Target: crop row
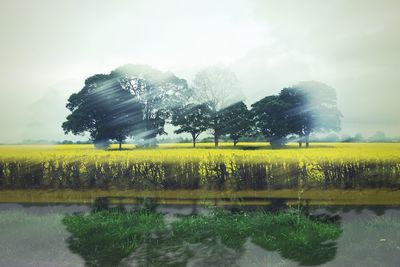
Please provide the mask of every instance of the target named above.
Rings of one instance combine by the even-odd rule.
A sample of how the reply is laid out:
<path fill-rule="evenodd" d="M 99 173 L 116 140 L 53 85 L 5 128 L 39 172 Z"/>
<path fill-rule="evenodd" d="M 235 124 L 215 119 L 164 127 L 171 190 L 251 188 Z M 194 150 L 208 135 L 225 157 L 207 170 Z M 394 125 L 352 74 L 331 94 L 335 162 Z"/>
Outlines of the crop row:
<path fill-rule="evenodd" d="M 44 188 L 59 189 L 63 188 L 78 189 L 94 188 L 105 189 L 113 188 L 130 189 L 197 189 L 228 190 L 269 189 L 296 188 L 300 186 L 324 188 L 341 188 L 345 189 L 364 188 L 400 188 L 400 162 L 393 160 L 362 160 L 355 162 L 348 161 L 344 162 L 324 160 L 307 163 L 295 161 L 263 162 L 223 161 L 143 162 L 134 161 L 116 162 L 97 162 L 50 160 L 46 161 L 32 161 L 28 159 L 17 159 L 15 160 L 0 160 L 0 189 L 23 189 Z"/>

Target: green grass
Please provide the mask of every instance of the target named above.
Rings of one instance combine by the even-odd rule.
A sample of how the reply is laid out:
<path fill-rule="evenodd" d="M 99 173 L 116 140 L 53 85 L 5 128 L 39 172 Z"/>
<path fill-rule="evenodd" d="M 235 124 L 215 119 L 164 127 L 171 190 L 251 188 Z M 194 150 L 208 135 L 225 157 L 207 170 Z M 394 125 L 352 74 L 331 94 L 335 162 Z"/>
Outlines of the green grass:
<path fill-rule="evenodd" d="M 110 212 L 104 211 L 94 213 L 87 215 L 82 214 L 66 216 L 63 221 L 66 226 L 68 231 L 72 233 L 72 237 L 68 241 L 70 250 L 84 257 L 87 265 L 92 266 L 116 266 L 122 259 L 126 257 L 141 244 L 145 242 L 150 236 L 152 231 L 163 227 L 163 221 L 161 215 L 153 213 L 146 213 Z"/>
<path fill-rule="evenodd" d="M 340 226 L 336 224 L 319 222 L 295 213 L 289 213 L 271 214 L 262 212 L 242 213 L 232 213 L 217 211 L 207 215 L 195 215 L 184 217 L 169 224 L 164 222 L 162 215 L 154 213 L 102 211 L 90 214 L 70 215 L 66 216 L 63 221 L 72 235 L 68 241 L 70 249 L 84 258 L 88 266 L 116 266 L 137 249 L 141 250 L 145 249 L 146 259 L 144 265 L 159 266 L 165 266 L 169 265 L 165 258 L 168 251 L 179 251 L 179 255 L 173 255 L 181 260 L 170 264 L 174 266 L 185 266 L 189 258 L 196 252 L 187 244 L 207 244 L 207 246 L 215 246 L 219 244 L 228 249 L 233 250 L 240 253 L 246 241 L 250 239 L 255 244 L 270 251 L 277 251 L 285 258 L 290 259 L 302 265 L 318 265 L 332 260 L 335 256 L 336 250 L 335 241 L 341 234 Z"/>

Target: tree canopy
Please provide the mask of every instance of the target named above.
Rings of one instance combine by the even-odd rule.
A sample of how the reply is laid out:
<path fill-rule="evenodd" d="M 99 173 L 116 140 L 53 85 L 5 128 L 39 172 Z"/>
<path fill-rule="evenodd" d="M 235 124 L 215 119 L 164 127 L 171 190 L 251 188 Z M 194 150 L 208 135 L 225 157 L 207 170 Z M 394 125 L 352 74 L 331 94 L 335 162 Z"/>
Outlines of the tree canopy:
<path fill-rule="evenodd" d="M 251 114 L 247 107 L 245 103 L 241 101 L 241 102 L 236 103 L 223 109 L 219 113 L 220 118 L 221 116 L 222 132 L 224 135 L 228 135 L 233 142 L 235 147 L 241 137 L 252 135 L 251 134 L 252 127 L 251 122 Z"/>
<path fill-rule="evenodd" d="M 72 112 L 62 126 L 65 133 L 82 134 L 89 131 L 92 140 L 99 146 L 107 145 L 109 140 L 117 140 L 120 144 L 129 136 L 133 136 L 139 139 L 144 139 L 145 145 L 152 144 L 157 135 L 165 134 L 164 128 L 166 121 L 170 116 L 170 110 L 181 103 L 188 94 L 189 89 L 186 80 L 181 79 L 170 73 L 161 72 L 146 65 L 126 65 L 114 70 L 109 74 L 97 74 L 86 79 L 85 84 L 79 93 L 71 94 L 66 107 Z"/>
<path fill-rule="evenodd" d="M 130 64 L 121 67 L 111 72 L 111 75 L 118 78 L 123 88 L 131 93 L 143 106 L 143 119 L 141 127 L 135 133 L 136 137 L 144 139 L 145 146 L 154 144 L 154 139 L 157 135 L 161 135 L 166 133 L 164 129 L 166 121 L 170 116 L 171 110 L 179 106 L 188 98 L 189 90 L 186 80 L 177 77 L 171 73 L 166 72 L 162 72 L 146 65 L 134 65 Z"/>
<path fill-rule="evenodd" d="M 292 132 L 290 128 L 289 117 L 287 113 L 288 109 L 288 104 L 284 101 L 278 96 L 268 96 L 253 104 L 251 109 L 254 123 L 256 131 L 264 136 L 271 145 L 273 147 L 281 147 L 285 142 L 285 137 Z"/>
<path fill-rule="evenodd" d="M 234 73 L 228 69 L 220 67 L 207 68 L 198 72 L 194 80 L 194 86 L 190 87 L 186 81 L 169 72 L 163 72 L 146 65 L 130 65 L 121 66 L 107 74 L 97 74 L 89 77 L 80 91 L 71 95 L 66 106 L 71 112 L 62 126 L 65 133 L 81 134 L 88 133 L 97 147 L 105 147 L 110 140 L 118 141 L 121 149 L 122 142 L 130 136 L 142 141 L 144 145 L 154 145 L 156 136 L 166 134 L 165 126 L 168 122 L 177 127 L 175 134 L 186 133 L 191 135 L 194 148 L 200 134 L 210 129 L 216 147 L 220 137 L 229 136 L 235 146 L 242 137 L 255 136 L 263 136 L 274 147 L 281 147 L 289 138 L 297 137 L 300 147 L 304 141 L 308 147 L 310 134 L 317 132 L 338 131 L 342 115 L 337 107 L 335 90 L 323 83 L 312 81 L 300 83 L 294 86 L 282 89 L 279 94 L 267 96 L 252 104 L 250 111 L 242 100 L 239 83 Z"/>
<path fill-rule="evenodd" d="M 86 79 L 85 84 L 81 91 L 70 96 L 66 107 L 72 112 L 61 126 L 66 133 L 71 132 L 74 134 L 82 134 L 89 131 L 91 138 L 97 147 L 101 147 L 106 146 L 109 140 L 112 139 L 122 142 L 128 135 L 142 123 L 143 116 L 142 113 L 143 108 L 141 103 L 120 85 L 119 81 L 111 75 L 97 74 Z"/>
<path fill-rule="evenodd" d="M 315 132 L 340 131 L 340 120 L 342 116 L 337 107 L 335 90 L 332 88 L 322 83 L 313 81 L 299 83 L 298 85 L 289 88 L 285 88 L 280 92 L 279 97 L 288 104 L 288 109 L 287 114 L 289 117 L 292 133 L 299 135 L 299 141 L 300 147 L 302 142 L 306 142 L 307 147 L 310 134 Z"/>
<path fill-rule="evenodd" d="M 334 89 L 322 83 L 313 81 L 311 82 L 304 82 L 292 87 L 282 89 L 279 95 L 266 97 L 252 105 L 253 119 L 257 130 L 265 136 L 272 146 L 278 147 L 284 144 L 286 136 L 291 135 L 297 135 L 300 147 L 302 142 L 306 142 L 306 146 L 309 147 L 309 137 L 311 133 L 322 131 L 336 131 L 340 130 L 340 120 L 342 116 L 336 105 L 336 95 Z"/>
<path fill-rule="evenodd" d="M 177 109 L 173 112 L 172 119 L 172 124 L 175 126 L 179 126 L 179 129 L 173 131 L 177 134 L 183 133 L 187 133 L 191 134 L 193 145 L 194 148 L 196 145 L 196 141 L 200 134 L 208 129 L 209 125 L 208 125 L 211 115 L 211 111 L 208 105 L 204 104 L 189 104 L 182 108 Z"/>
<path fill-rule="evenodd" d="M 212 115 L 210 120 L 209 127 L 214 138 L 214 142 L 216 147 L 218 146 L 220 136 L 224 134 L 224 125 L 222 125 L 224 120 L 223 115 L 219 112 L 223 109 L 244 99 L 240 89 L 239 81 L 234 73 L 228 68 L 217 66 L 212 66 L 199 71 L 194 78 L 194 94 L 197 101 L 201 103 L 207 104 L 210 108 Z"/>

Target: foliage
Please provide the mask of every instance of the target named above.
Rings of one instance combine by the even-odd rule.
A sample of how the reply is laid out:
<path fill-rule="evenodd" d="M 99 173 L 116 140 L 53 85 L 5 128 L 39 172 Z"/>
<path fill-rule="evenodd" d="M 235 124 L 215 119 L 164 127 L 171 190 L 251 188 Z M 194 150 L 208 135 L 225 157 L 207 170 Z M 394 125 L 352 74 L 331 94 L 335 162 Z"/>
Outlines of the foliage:
<path fill-rule="evenodd" d="M 253 119 L 257 131 L 265 136 L 272 146 L 277 147 L 281 147 L 285 142 L 286 135 L 297 135 L 300 147 L 304 141 L 307 147 L 309 146 L 309 137 L 311 133 L 322 131 L 336 131 L 340 130 L 340 119 L 342 116 L 336 105 L 336 95 L 334 89 L 324 84 L 317 82 L 303 82 L 296 86 L 282 89 L 279 95 L 268 96 L 258 101 L 252 105 Z"/>
<path fill-rule="evenodd" d="M 145 65 L 126 65 L 114 70 L 109 75 L 101 74 L 92 76 L 85 80 L 85 85 L 81 91 L 70 96 L 67 107 L 71 112 L 62 126 L 65 133 L 82 134 L 88 131 L 95 144 L 101 147 L 109 146 L 109 139 L 119 140 L 120 145 L 130 135 L 145 139 L 145 144 L 152 144 L 157 135 L 165 134 L 164 128 L 165 122 L 170 116 L 171 109 L 177 107 L 190 93 L 186 81 L 177 77 L 170 73 L 164 73 Z"/>
<path fill-rule="evenodd" d="M 309 137 L 311 133 L 322 131 L 340 131 L 340 120 L 342 116 L 337 107 L 335 90 L 332 88 L 320 82 L 308 81 L 310 82 L 303 82 L 293 87 L 285 88 L 280 92 L 279 97 L 288 104 L 288 110 L 286 114 L 289 116 L 291 129 L 291 133 L 299 135 L 300 146 L 302 141 L 305 141 L 308 147 Z"/>
<path fill-rule="evenodd" d="M 157 136 L 165 134 L 165 123 L 170 121 L 173 125 L 181 127 L 174 133 L 190 133 L 194 148 L 199 134 L 209 129 L 214 138 L 214 145 L 218 147 L 220 138 L 229 135 L 235 146 L 243 136 L 264 136 L 273 148 L 280 148 L 285 144 L 287 135 L 297 135 L 300 146 L 304 140 L 309 147 L 309 137 L 312 132 L 339 130 L 341 114 L 336 105 L 336 96 L 333 88 L 318 82 L 304 82 L 292 87 L 283 89 L 279 95 L 267 96 L 253 104 L 250 113 L 242 101 L 243 97 L 240 91 L 239 82 L 234 73 L 226 68 L 215 66 L 198 71 L 194 80 L 194 87 L 189 87 L 186 81 L 168 72 L 162 72 L 146 65 L 134 65 L 130 64 L 117 68 L 107 75 L 100 74 L 89 77 L 85 82 L 85 86 L 79 93 L 71 95 L 68 101 L 67 108 L 72 112 L 62 126 L 65 133 L 82 134 L 88 131 L 97 147 L 108 148 L 110 139 L 117 140 L 121 146 L 123 141 L 129 136 L 144 140 L 144 146 L 155 146 Z"/>
<path fill-rule="evenodd" d="M 223 109 L 243 99 L 243 96 L 240 89 L 239 82 L 235 74 L 230 70 L 226 68 L 217 66 L 213 66 L 202 70 L 197 73 L 194 79 L 194 89 L 195 101 L 208 105 L 211 112 L 211 117 L 208 125 L 211 130 L 214 137 L 214 142 L 215 146 L 219 146 L 219 137 L 224 134 L 224 127 L 223 122 L 225 119 L 220 112 Z"/>
<path fill-rule="evenodd" d="M 120 262 L 131 253 L 135 253 L 135 250 L 146 249 L 146 265 L 170 265 L 166 258 L 165 252 L 170 250 L 174 251 L 174 257 L 181 261 L 179 266 L 184 266 L 192 254 L 187 244 L 203 244 L 209 246 L 215 246 L 220 242 L 227 248 L 239 253 L 247 239 L 270 251 L 279 251 L 283 257 L 293 260 L 303 265 L 316 265 L 332 260 L 336 253 L 335 241 L 341 234 L 340 225 L 315 221 L 301 215 L 288 213 L 276 214 L 269 214 L 260 212 L 232 214 L 218 211 L 208 215 L 194 215 L 180 219 L 167 227 L 163 224 L 161 215 L 150 213 L 131 213 L 101 212 L 88 215 L 68 215 L 63 220 L 72 236 L 68 241 L 71 250 L 83 257 L 89 266 L 113 266 Z M 176 262 L 172 265 L 176 266 Z"/>
<path fill-rule="evenodd" d="M 98 74 L 90 77 L 85 81 L 85 85 L 79 93 L 72 94 L 68 100 L 67 108 L 72 112 L 62 126 L 66 133 L 71 132 L 74 134 L 82 134 L 88 131 L 92 139 L 97 146 L 102 147 L 108 146 L 108 140 L 113 139 L 117 140 L 121 143 L 129 134 L 136 127 L 142 122 L 142 106 L 130 93 L 122 88 L 118 80 L 111 75 Z"/>
<path fill-rule="evenodd" d="M 226 246 L 233 249 L 240 249 L 244 244 L 248 238 L 257 245 L 269 251 L 279 251 L 282 257 L 298 262 L 301 265 L 316 265 L 321 264 L 334 258 L 336 253 L 335 241 L 340 235 L 341 231 L 339 226 L 334 224 L 329 224 L 313 221 L 302 215 L 287 213 L 270 214 L 261 212 L 231 214 L 218 211 L 211 216 L 199 216 L 195 215 L 184 219 L 175 223 L 175 233 L 187 242 L 196 243 L 206 240 L 213 242 L 221 241 Z"/>
<path fill-rule="evenodd" d="M 253 128 L 252 130 L 251 114 L 247 108 L 247 106 L 242 102 L 238 102 L 221 110 L 219 113 L 222 118 L 222 123 L 223 134 L 228 135 L 233 142 L 235 147 L 236 146 L 240 138 L 251 135 Z"/>
<path fill-rule="evenodd" d="M 290 127 L 290 123 L 288 115 L 286 111 L 288 110 L 288 104 L 277 96 L 268 96 L 253 104 L 252 107 L 252 111 L 254 123 L 257 131 L 263 135 L 270 142 L 271 146 L 277 148 L 281 147 L 285 142 L 285 137 L 292 132 Z"/>
<path fill-rule="evenodd" d="M 146 144 L 153 145 L 155 136 L 164 134 L 165 121 L 169 118 L 171 110 L 181 105 L 189 97 L 190 93 L 186 80 L 177 77 L 171 73 L 165 73 L 145 65 L 125 65 L 111 72 L 111 75 L 119 78 L 122 87 L 133 95 L 143 106 L 143 123 L 140 128 L 136 131 L 136 135 L 145 140 Z"/>
<path fill-rule="evenodd" d="M 73 234 L 67 241 L 69 245 L 70 250 L 82 256 L 88 266 L 117 266 L 121 260 L 131 254 L 132 251 L 149 239 L 152 233 L 151 231 L 163 227 L 162 215 L 151 213 L 128 213 L 103 211 L 93 213 L 89 215 L 79 214 L 81 215 L 68 215 L 62 220 L 67 227 L 67 230 Z"/>
<path fill-rule="evenodd" d="M 218 66 L 212 66 L 214 67 L 209 67 L 202 70 L 197 73 L 194 79 L 194 93 L 198 101 L 205 103 L 210 106 L 211 110 L 215 112 L 220 110 L 237 102 L 242 100 L 243 98 L 242 94 L 240 90 L 239 81 L 236 76 L 232 71 L 227 68 L 222 67 Z"/>
<path fill-rule="evenodd" d="M 176 134 L 183 133 L 190 133 L 192 137 L 193 147 L 197 146 L 196 145 L 196 141 L 200 134 L 208 129 L 208 123 L 210 119 L 211 111 L 208 106 L 209 105 L 203 104 L 199 104 L 197 105 L 193 104 L 189 104 L 182 108 L 178 108 L 174 110 L 172 117 L 172 125 L 179 126 L 179 129 L 174 131 Z"/>

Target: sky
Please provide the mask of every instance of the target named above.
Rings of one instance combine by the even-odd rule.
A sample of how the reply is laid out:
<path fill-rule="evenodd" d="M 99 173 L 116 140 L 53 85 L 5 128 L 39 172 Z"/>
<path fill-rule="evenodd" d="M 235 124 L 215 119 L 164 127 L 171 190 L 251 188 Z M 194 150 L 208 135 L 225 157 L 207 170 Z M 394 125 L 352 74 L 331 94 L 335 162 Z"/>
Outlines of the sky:
<path fill-rule="evenodd" d="M 83 137 L 65 136 L 60 126 L 69 112 L 65 107 L 69 95 L 81 89 L 85 78 L 97 73 L 107 73 L 119 66 L 126 64 L 147 64 L 164 71 L 171 71 L 181 78 L 192 80 L 197 71 L 212 65 L 223 65 L 234 71 L 239 79 L 248 105 L 265 96 L 278 93 L 281 89 L 308 80 L 320 81 L 336 89 L 339 108 L 343 114 L 341 135 L 361 133 L 367 137 L 378 131 L 383 131 L 390 136 L 400 136 L 400 49 L 400 1 L 393 0 L 332 0 L 328 1 L 312 0 L 275 0 L 198 0 L 142 0 L 87 1 L 73 0 L 0 0 L 0 143 L 10 143 L 30 139 L 62 140 L 66 139 L 77 140 Z"/>

